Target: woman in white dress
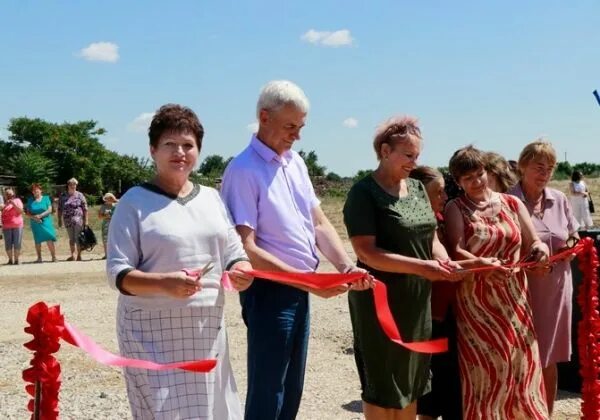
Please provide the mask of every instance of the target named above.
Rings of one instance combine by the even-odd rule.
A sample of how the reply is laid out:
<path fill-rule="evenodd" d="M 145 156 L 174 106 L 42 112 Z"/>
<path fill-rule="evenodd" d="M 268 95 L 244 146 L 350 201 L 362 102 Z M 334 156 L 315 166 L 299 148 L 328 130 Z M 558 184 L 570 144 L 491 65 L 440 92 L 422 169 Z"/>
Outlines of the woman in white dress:
<path fill-rule="evenodd" d="M 211 188 L 193 184 L 188 178 L 197 163 L 203 136 L 203 128 L 193 111 L 179 105 L 168 104 L 160 108 L 154 116 L 149 129 L 150 151 L 156 167 L 156 174 L 152 181 L 130 189 L 122 198 L 111 220 L 107 253 L 107 272 L 110 286 L 120 291 L 117 313 L 117 331 L 120 350 L 124 356 L 164 363 L 217 358 L 216 368 L 210 373 L 195 373 L 179 370 L 159 371 L 125 368 L 125 377 L 133 419 L 242 419 L 242 412 L 229 359 L 227 338 L 223 315 L 224 291 L 220 281 L 223 270 L 228 270 L 233 286 L 242 291 L 252 283 L 252 277 L 241 272 L 252 268 L 217 191 Z M 213 269 L 202 275 L 189 274 L 209 264 L 213 264 Z"/>
<path fill-rule="evenodd" d="M 589 208 L 589 194 L 581 172 L 576 170 L 572 174 L 570 186 L 570 199 L 573 212 L 575 218 L 580 225 L 580 229 L 586 229 L 592 227 L 593 223 Z"/>

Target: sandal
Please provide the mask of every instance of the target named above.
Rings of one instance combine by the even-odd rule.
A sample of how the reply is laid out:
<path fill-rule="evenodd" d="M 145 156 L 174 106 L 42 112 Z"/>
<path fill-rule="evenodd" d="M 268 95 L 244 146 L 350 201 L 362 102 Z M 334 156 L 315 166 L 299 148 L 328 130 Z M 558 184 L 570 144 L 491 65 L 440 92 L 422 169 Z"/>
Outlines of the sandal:
<path fill-rule="evenodd" d="M 36 260 L 35 259 L 34 263 L 42 263 L 43 261 L 41 258 Z"/>
<path fill-rule="evenodd" d="M 75 259 L 72 255 L 71 257 L 69 257 L 65 260 L 68 261 L 75 261 Z"/>

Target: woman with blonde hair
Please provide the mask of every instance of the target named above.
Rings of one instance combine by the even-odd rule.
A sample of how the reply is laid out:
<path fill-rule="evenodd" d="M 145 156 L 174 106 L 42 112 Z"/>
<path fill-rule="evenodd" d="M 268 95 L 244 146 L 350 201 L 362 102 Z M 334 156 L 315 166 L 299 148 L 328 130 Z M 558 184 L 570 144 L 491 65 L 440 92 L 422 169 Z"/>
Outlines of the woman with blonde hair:
<path fill-rule="evenodd" d="M 408 177 L 415 167 L 422 148 L 421 132 L 416 119 L 409 117 L 391 118 L 378 128 L 373 144 L 379 164 L 374 172 L 357 182 L 350 190 L 344 208 L 344 221 L 353 247 L 358 259 L 357 266 L 365 269 L 386 284 L 390 309 L 405 341 L 428 340 L 431 336 L 431 310 L 430 306 L 431 282 L 439 280 L 458 280 L 461 276 L 454 272 L 461 267 L 449 260 L 446 250 L 438 239 L 436 219 L 429 203 L 426 190 L 420 181 Z M 389 340 L 379 326 L 373 302 L 373 290 L 357 292 L 350 291 L 348 298 L 353 329 L 355 359 L 362 389 L 363 410 L 366 419 L 414 419 L 416 415 L 416 399 L 430 391 L 430 356 L 410 351 Z"/>
<path fill-rule="evenodd" d="M 552 269 L 532 270 L 527 271 L 529 290 L 529 296 L 541 359 L 548 407 L 551 415 L 557 391 L 557 362 L 569 361 L 571 352 L 572 276 L 570 263 L 571 257 L 552 265 Z M 527 145 L 521 152 L 518 162 L 520 182 L 509 191 L 523 202 L 531 218 L 538 236 L 553 254 L 565 247 L 569 238 L 577 238 L 578 224 L 574 217 L 567 197 L 561 191 L 548 187 L 557 161 L 555 151 L 550 142 L 538 140 Z"/>

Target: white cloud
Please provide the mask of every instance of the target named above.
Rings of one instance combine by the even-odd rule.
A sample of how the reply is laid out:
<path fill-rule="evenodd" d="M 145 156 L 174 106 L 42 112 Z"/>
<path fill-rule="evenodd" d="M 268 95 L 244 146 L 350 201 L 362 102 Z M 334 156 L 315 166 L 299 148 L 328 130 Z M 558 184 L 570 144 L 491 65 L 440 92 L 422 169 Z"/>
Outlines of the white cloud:
<path fill-rule="evenodd" d="M 301 36 L 301 40 L 313 44 L 329 47 L 351 46 L 354 41 L 349 30 L 345 29 L 331 32 L 332 31 L 319 31 L 311 29 Z"/>
<path fill-rule="evenodd" d="M 256 122 L 254 122 L 247 125 L 247 130 L 251 132 L 252 133 L 254 133 L 258 131 L 258 123 Z"/>
<path fill-rule="evenodd" d="M 348 128 L 356 128 L 358 125 L 358 120 L 352 117 L 348 117 L 350 118 L 347 118 L 342 122 L 343 126 L 347 127 Z"/>
<path fill-rule="evenodd" d="M 129 131 L 136 132 L 147 132 L 148 129 L 154 114 L 153 112 L 148 112 L 138 115 L 133 121 L 129 123 L 127 127 Z"/>
<path fill-rule="evenodd" d="M 92 43 L 88 46 L 80 50 L 79 56 L 89 61 L 97 61 L 114 63 L 118 61 L 119 57 L 118 50 L 119 49 L 118 45 L 110 42 L 99 42 L 95 43 Z"/>

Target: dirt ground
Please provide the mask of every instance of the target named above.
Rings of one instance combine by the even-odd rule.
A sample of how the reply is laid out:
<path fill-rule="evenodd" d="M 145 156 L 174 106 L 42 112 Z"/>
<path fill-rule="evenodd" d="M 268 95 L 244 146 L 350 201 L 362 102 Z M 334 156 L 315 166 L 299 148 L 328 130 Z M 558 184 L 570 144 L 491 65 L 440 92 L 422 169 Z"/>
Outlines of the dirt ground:
<path fill-rule="evenodd" d="M 32 264 L 35 257 L 30 230 L 26 228 L 22 266 L 0 266 L 0 284 L 3 294 L 3 307 L 0 313 L 0 385 L 0 416 L 5 419 L 27 419 L 26 405 L 28 397 L 25 392 L 21 373 L 28 365 L 30 354 L 22 345 L 30 338 L 23 331 L 26 312 L 30 305 L 41 300 L 51 304 L 60 304 L 65 318 L 108 350 L 116 351 L 115 314 L 117 294 L 108 287 L 103 273 L 104 263 L 100 245 L 91 253 L 84 253 L 84 262 L 63 262 L 69 253 L 64 231 L 59 231 L 58 254 L 60 262 L 54 263 Z M 329 300 L 312 297 L 311 308 L 312 328 L 305 388 L 298 419 L 361 419 L 360 388 L 352 354 L 352 338 L 346 296 L 339 296 Z M 101 366 L 92 360 L 79 350 L 65 343 L 57 355 L 62 366 L 62 381 L 60 409 L 62 419 L 130 419 L 123 378 L 120 369 Z M 241 320 L 237 295 L 231 292 L 227 296 L 226 315 L 232 361 L 240 395 L 243 402 L 246 387 L 245 350 L 245 328 Z M 555 419 L 579 419 L 579 399 L 577 395 L 560 393 L 555 409 Z M 339 201 L 324 201 L 323 207 L 345 240 L 346 248 L 350 250 L 339 214 L 341 205 Z M 331 266 L 323 264 L 321 271 L 331 271 Z M 49 252 L 44 248 L 44 259 L 49 261 Z"/>

